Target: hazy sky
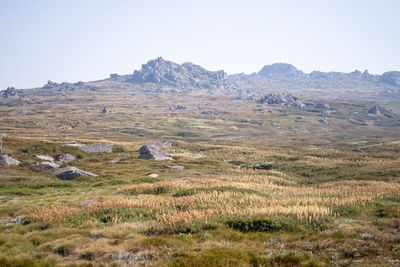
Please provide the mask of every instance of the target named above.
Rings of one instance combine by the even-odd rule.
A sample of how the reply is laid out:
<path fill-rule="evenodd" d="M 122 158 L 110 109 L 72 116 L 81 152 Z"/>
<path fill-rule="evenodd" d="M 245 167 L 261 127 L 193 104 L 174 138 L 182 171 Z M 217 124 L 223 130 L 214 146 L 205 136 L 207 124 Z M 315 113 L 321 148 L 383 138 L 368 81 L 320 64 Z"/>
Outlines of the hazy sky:
<path fill-rule="evenodd" d="M 240 0 L 157 0 L 55 0 L 0 0 L 0 91 L 10 85 L 19 88 L 41 86 L 49 80 L 74 82 L 106 78 L 110 73 L 129 74 L 149 60 L 158 56 L 180 63 L 190 61 L 211 70 L 223 69 L 229 73 L 258 71 L 262 66 L 276 62 L 287 62 L 306 72 L 314 70 L 347 72 L 358 69 L 380 74 L 386 71 L 400 69 L 400 0 L 278 0 L 272 1 Z"/>

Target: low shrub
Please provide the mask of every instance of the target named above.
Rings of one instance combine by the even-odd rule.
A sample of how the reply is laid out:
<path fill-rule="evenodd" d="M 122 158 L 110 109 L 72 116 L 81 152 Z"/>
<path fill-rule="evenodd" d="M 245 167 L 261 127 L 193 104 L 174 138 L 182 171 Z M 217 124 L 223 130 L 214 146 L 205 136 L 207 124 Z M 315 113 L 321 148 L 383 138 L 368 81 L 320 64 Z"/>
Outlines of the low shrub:
<path fill-rule="evenodd" d="M 305 224 L 293 218 L 289 217 L 235 217 L 237 218 L 232 218 L 225 220 L 225 223 L 229 228 L 243 232 L 266 232 L 289 231 L 294 231 L 305 230 L 306 227 Z"/>

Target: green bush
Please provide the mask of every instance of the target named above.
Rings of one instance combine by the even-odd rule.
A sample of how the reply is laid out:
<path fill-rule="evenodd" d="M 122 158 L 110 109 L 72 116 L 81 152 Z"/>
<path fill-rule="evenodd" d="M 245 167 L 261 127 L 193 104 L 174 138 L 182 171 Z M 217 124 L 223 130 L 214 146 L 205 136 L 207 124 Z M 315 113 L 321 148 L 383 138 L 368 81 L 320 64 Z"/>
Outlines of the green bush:
<path fill-rule="evenodd" d="M 304 230 L 305 228 L 305 224 L 293 218 L 289 217 L 249 217 L 251 218 L 243 217 L 235 217 L 237 218 L 226 219 L 225 224 L 230 228 L 243 232 L 268 232 Z"/>
<path fill-rule="evenodd" d="M 114 145 L 112 146 L 112 150 L 114 153 L 118 153 L 125 152 L 125 150 L 123 146 L 121 145 Z"/>

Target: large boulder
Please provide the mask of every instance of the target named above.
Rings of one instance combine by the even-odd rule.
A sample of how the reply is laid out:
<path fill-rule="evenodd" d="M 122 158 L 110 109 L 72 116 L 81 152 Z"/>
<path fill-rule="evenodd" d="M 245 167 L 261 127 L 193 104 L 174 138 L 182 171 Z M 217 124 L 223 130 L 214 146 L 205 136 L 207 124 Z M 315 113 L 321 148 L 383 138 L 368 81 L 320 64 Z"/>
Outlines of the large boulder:
<path fill-rule="evenodd" d="M 139 151 L 140 153 L 139 158 L 145 159 L 162 160 L 173 160 L 173 159 L 170 154 L 163 150 L 158 145 L 153 143 L 149 143 L 141 147 Z"/>
<path fill-rule="evenodd" d="M 113 150 L 111 145 L 110 144 L 102 143 L 100 144 L 95 144 L 83 146 L 82 146 L 79 148 L 85 152 L 90 153 L 111 153 Z"/>
<path fill-rule="evenodd" d="M 58 168 L 53 171 L 53 174 L 62 180 L 72 180 L 78 177 L 84 176 L 91 177 L 96 177 L 97 175 L 90 172 L 85 171 L 72 166 L 68 166 L 63 168 Z"/>
<path fill-rule="evenodd" d="M 13 158 L 9 155 L 4 154 L 0 154 L 0 166 L 16 166 L 20 164 L 21 162 Z"/>

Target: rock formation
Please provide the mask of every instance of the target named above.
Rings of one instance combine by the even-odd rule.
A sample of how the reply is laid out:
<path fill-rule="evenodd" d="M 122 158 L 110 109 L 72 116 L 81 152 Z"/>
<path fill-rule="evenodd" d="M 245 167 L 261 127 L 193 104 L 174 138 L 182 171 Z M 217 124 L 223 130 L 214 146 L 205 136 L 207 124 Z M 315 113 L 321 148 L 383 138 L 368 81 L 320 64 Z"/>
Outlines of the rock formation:
<path fill-rule="evenodd" d="M 156 142 L 151 142 L 153 143 L 149 143 L 141 147 L 139 151 L 140 153 L 139 158 L 145 159 L 162 160 L 173 160 L 173 159 L 170 154 L 160 148 L 161 145 L 160 144 Z"/>
<path fill-rule="evenodd" d="M 232 89 L 238 87 L 235 83 L 229 80 L 227 74 L 223 71 L 210 71 L 206 70 L 200 66 L 192 63 L 187 63 L 179 64 L 169 61 L 164 60 L 162 57 L 156 58 L 158 59 L 150 60 L 147 64 L 143 64 L 141 70 L 135 70 L 132 77 L 129 81 L 136 84 L 152 83 L 163 86 L 169 86 L 188 89 L 209 89 L 213 90 L 218 89 Z"/>
<path fill-rule="evenodd" d="M 274 79 L 291 78 L 305 77 L 305 74 L 292 65 L 291 64 L 281 63 L 275 63 L 273 64 L 264 66 L 258 73 L 258 75 L 264 78 L 270 79 Z"/>
<path fill-rule="evenodd" d="M 18 90 L 13 87 L 8 87 L 7 89 L 3 91 L 2 97 L 5 98 L 11 98 L 9 97 L 16 98 L 21 97 L 23 96 L 23 92 L 22 90 Z"/>

